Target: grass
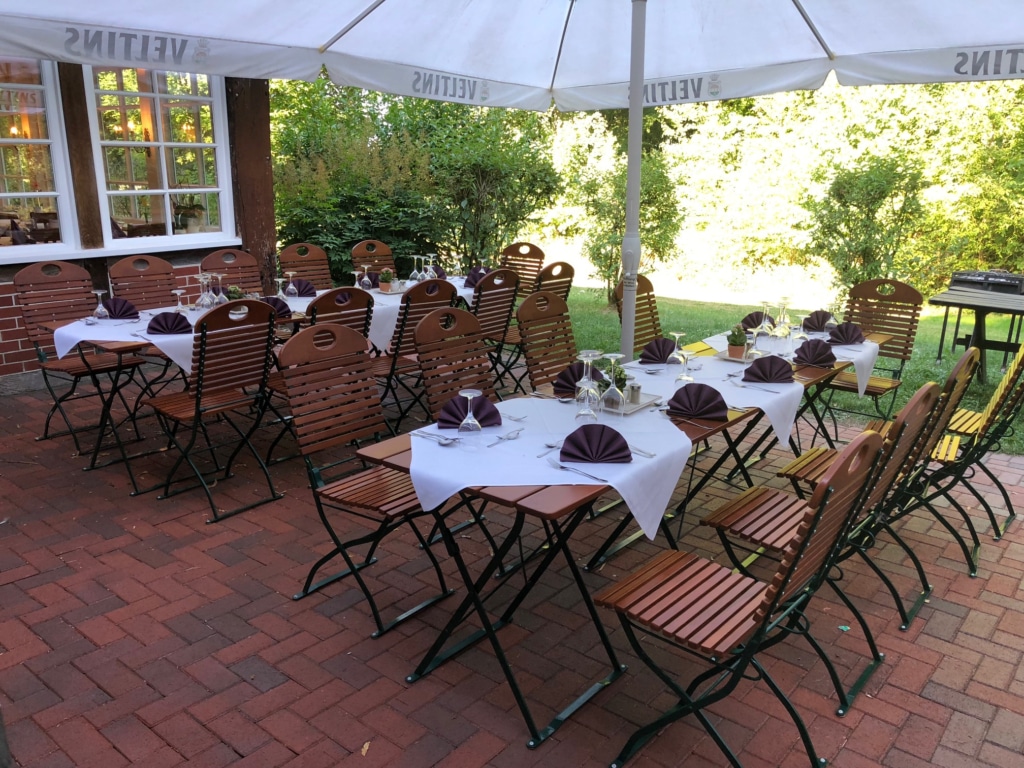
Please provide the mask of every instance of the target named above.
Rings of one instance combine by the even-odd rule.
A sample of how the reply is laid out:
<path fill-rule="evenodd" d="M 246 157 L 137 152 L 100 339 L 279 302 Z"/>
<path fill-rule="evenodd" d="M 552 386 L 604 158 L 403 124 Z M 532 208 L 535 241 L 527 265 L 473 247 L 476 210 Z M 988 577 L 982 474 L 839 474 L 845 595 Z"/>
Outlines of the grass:
<path fill-rule="evenodd" d="M 913 355 L 904 370 L 903 383 L 897 394 L 896 409 L 902 406 L 917 389 L 929 380 L 942 383 L 964 350 L 959 346 L 955 352 L 949 349 L 953 326 L 952 317 L 947 333 L 942 361 L 936 361 L 942 327 L 943 313 L 926 305 L 919 328 Z M 658 298 L 659 313 L 664 331 L 685 331 L 687 342 L 693 342 L 726 330 L 755 308 L 749 306 L 699 302 Z M 571 292 L 569 304 L 576 339 L 580 349 L 601 349 L 607 351 L 619 350 L 620 328 L 615 308 L 607 304 L 602 290 L 575 287 Z M 1002 377 L 1002 354 L 989 351 L 987 363 L 988 382 L 983 385 L 976 379 L 966 396 L 962 407 L 982 411 Z M 1009 317 L 990 315 L 987 328 L 990 339 L 1005 339 L 1009 324 Z M 1000 450 L 1013 454 L 1024 454 L 1024 436 L 1016 435 L 1005 440 Z M 965 315 L 967 327 L 961 326 L 961 336 L 970 330 L 971 316 Z M 864 423 L 868 418 L 851 417 L 850 421 Z M 857 404 L 857 398 L 848 398 L 847 404 Z"/>

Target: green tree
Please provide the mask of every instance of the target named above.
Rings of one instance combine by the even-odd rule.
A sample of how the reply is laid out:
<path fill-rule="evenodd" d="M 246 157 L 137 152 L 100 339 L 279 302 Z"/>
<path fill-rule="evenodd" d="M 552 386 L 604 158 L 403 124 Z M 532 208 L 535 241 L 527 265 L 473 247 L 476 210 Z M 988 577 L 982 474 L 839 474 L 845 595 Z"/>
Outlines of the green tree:
<path fill-rule="evenodd" d="M 825 258 L 835 268 L 837 285 L 844 290 L 862 281 L 882 277 L 908 279 L 909 275 L 896 274 L 895 258 L 924 216 L 920 193 L 926 186 L 924 175 L 917 163 L 898 153 L 885 156 L 865 154 L 849 167 L 827 167 L 819 169 L 820 174 L 832 177 L 822 198 L 806 197 L 803 204 L 811 215 L 809 248 L 812 254 Z"/>

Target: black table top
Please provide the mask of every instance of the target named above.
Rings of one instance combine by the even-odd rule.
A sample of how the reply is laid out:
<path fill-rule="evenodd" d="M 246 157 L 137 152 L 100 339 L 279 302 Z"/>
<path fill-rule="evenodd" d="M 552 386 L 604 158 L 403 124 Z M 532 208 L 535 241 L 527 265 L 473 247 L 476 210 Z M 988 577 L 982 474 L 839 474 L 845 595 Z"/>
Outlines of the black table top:
<path fill-rule="evenodd" d="M 1009 314 L 1024 314 L 1024 296 L 962 287 L 953 287 L 929 299 L 930 304 Z"/>

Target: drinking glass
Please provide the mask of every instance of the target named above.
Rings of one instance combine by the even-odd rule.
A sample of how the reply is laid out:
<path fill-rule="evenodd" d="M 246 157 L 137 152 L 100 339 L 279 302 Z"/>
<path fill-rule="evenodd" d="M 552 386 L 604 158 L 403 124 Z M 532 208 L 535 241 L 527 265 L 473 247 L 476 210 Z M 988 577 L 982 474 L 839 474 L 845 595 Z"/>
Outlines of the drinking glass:
<path fill-rule="evenodd" d="M 217 290 L 214 296 L 214 305 L 217 306 L 228 303 L 229 300 L 222 286 L 222 280 L 224 276 L 223 274 L 213 274 L 212 277 L 216 280 Z"/>
<path fill-rule="evenodd" d="M 368 273 L 369 271 L 369 265 L 363 265 L 363 276 L 360 281 L 359 286 L 364 290 L 368 291 L 372 289 L 373 285 Z"/>
<path fill-rule="evenodd" d="M 186 309 L 182 302 L 182 296 L 185 292 L 185 290 L 180 288 L 176 288 L 171 291 L 176 296 L 177 300 L 177 304 L 174 311 L 180 313 L 184 313 Z"/>
<path fill-rule="evenodd" d="M 283 284 L 286 279 L 277 277 L 273 279 L 277 282 L 278 289 L 276 294 L 278 298 L 284 299 L 286 298 L 283 289 Z"/>
<path fill-rule="evenodd" d="M 200 283 L 200 294 L 195 303 L 196 310 L 209 310 L 215 306 L 215 298 L 210 289 L 211 283 L 211 275 L 207 273 L 200 273 L 199 277 Z"/>
<path fill-rule="evenodd" d="M 624 393 L 618 388 L 615 380 L 619 361 L 625 356 L 621 353 L 607 353 L 602 357 L 610 361 L 609 373 L 610 381 L 608 389 L 605 392 L 601 399 L 602 409 L 623 415 L 625 414 L 625 410 L 626 398 Z"/>
<path fill-rule="evenodd" d="M 590 423 L 598 421 L 594 407 L 599 401 L 599 391 L 592 377 L 592 362 L 602 356 L 604 352 L 597 350 L 584 350 L 579 353 L 578 358 L 584 365 L 583 376 L 578 380 L 576 398 L 579 408 L 574 419 L 580 423 Z"/>
<path fill-rule="evenodd" d="M 675 339 L 675 348 L 672 355 L 681 361 L 683 367 L 681 373 L 678 374 L 675 380 L 688 383 L 694 381 L 689 369 L 690 351 L 683 346 L 682 341 L 686 334 L 682 332 L 670 332 Z"/>
<path fill-rule="evenodd" d="M 109 319 L 110 316 L 108 311 L 102 302 L 102 297 L 108 291 L 102 290 L 94 290 L 92 291 L 97 297 L 97 305 L 92 313 L 92 317 L 99 319 Z"/>
<path fill-rule="evenodd" d="M 482 395 L 482 391 L 475 389 L 459 390 L 459 395 L 467 399 L 467 412 L 465 417 L 460 424 L 458 428 L 458 434 L 460 438 L 464 438 L 462 443 L 467 444 L 468 439 L 477 437 L 482 429 L 481 425 L 473 413 L 473 399 Z"/>
<path fill-rule="evenodd" d="M 417 267 L 420 256 L 416 255 L 412 255 L 411 258 L 413 261 L 414 266 L 409 278 L 410 283 L 415 283 L 421 280 L 421 275 Z"/>
<path fill-rule="evenodd" d="M 427 254 L 428 266 L 426 267 L 427 279 L 437 279 L 437 273 L 434 267 L 435 265 L 437 254 Z"/>
<path fill-rule="evenodd" d="M 808 316 L 796 316 L 791 320 L 790 327 L 790 340 L 791 352 L 795 353 L 797 349 L 803 342 L 809 339 L 809 335 L 803 326 Z"/>
<path fill-rule="evenodd" d="M 298 297 L 298 291 L 293 282 L 295 271 L 290 271 L 285 273 L 288 283 L 285 289 L 285 296 L 288 298 L 294 298 Z"/>

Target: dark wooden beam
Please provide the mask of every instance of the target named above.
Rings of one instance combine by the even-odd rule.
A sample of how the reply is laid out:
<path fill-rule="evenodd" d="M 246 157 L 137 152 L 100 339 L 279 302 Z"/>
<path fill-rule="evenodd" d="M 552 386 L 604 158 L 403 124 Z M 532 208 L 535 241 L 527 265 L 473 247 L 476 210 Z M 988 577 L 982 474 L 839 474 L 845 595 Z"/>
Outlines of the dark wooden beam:
<path fill-rule="evenodd" d="M 66 130 L 68 153 L 74 189 L 75 205 L 82 248 L 87 249 L 102 248 L 104 244 L 103 235 L 103 224 L 104 218 L 100 203 L 94 163 L 92 138 L 89 125 L 89 110 L 86 97 L 86 86 L 82 67 L 76 64 L 58 63 L 61 99 Z"/>
<path fill-rule="evenodd" d="M 273 192 L 273 176 L 271 158 L 269 81 L 226 77 L 227 110 L 231 151 L 231 166 L 234 172 L 233 185 L 236 228 L 244 247 L 259 260 L 265 292 L 272 296 L 273 279 L 276 275 L 276 225 Z"/>

